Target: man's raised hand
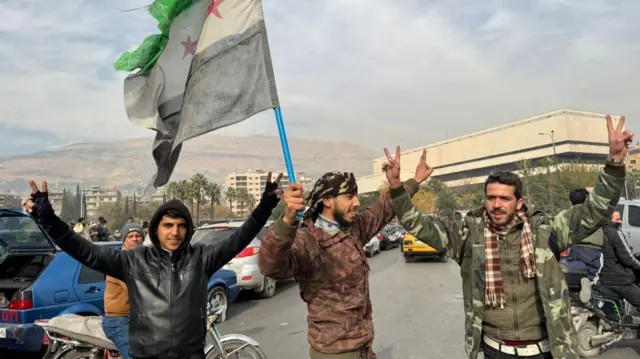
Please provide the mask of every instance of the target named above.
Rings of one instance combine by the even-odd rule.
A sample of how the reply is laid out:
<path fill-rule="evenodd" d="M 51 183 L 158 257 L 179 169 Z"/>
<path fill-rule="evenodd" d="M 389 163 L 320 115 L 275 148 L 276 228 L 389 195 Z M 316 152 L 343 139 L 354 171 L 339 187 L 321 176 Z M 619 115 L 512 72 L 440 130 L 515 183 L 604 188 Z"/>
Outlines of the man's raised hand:
<path fill-rule="evenodd" d="M 282 192 L 279 186 L 281 180 L 284 174 L 280 173 L 272 182 L 272 173 L 268 171 L 267 179 L 262 197 L 260 202 L 265 205 L 272 210 L 278 205 Z"/>
<path fill-rule="evenodd" d="M 305 211 L 305 204 L 304 199 L 303 188 L 300 184 L 292 183 L 287 188 L 284 192 L 283 198 L 285 203 L 285 214 L 283 220 L 286 224 L 291 225 L 295 224 L 298 219 L 298 211 Z"/>
<path fill-rule="evenodd" d="M 608 132 L 609 148 L 609 155 L 613 158 L 619 161 L 623 161 L 627 154 L 629 145 L 632 141 L 633 137 L 633 133 L 628 130 L 624 130 L 625 121 L 625 117 L 621 115 L 616 129 L 614 131 L 612 120 L 610 115 L 606 115 L 606 119 Z"/>
<path fill-rule="evenodd" d="M 414 178 L 419 184 L 425 181 L 430 177 L 433 172 L 433 168 L 426 162 L 427 155 L 427 151 L 428 150 L 424 149 L 417 166 Z"/>
<path fill-rule="evenodd" d="M 30 213 L 32 213 L 34 207 L 40 198 L 40 202 L 41 201 L 48 198 L 48 186 L 46 181 L 42 181 L 41 190 L 38 187 L 34 180 L 30 180 L 29 183 L 31 191 L 30 197 L 32 201 L 28 201 L 25 207 L 25 210 Z"/>
<path fill-rule="evenodd" d="M 401 153 L 400 146 L 397 146 L 395 158 L 392 158 L 390 153 L 387 148 L 383 149 L 388 162 L 383 163 L 382 170 L 385 174 L 390 187 L 395 188 L 402 186 L 402 183 L 400 179 L 400 172 L 401 168 L 400 163 L 400 159 Z"/>

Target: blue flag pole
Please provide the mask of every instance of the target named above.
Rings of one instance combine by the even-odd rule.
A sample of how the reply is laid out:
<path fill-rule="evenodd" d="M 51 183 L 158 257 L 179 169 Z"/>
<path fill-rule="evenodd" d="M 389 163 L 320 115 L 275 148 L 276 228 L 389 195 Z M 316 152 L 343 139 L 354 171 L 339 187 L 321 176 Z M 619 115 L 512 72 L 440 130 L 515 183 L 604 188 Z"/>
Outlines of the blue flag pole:
<path fill-rule="evenodd" d="M 274 109 L 277 125 L 285 162 L 287 173 L 288 171 L 289 181 L 291 183 L 296 183 L 296 179 L 294 171 L 290 152 L 283 120 L 282 115 L 281 108 L 278 107 Z M 304 212 L 299 210 L 298 215 L 298 219 L 301 220 L 303 216 Z"/>

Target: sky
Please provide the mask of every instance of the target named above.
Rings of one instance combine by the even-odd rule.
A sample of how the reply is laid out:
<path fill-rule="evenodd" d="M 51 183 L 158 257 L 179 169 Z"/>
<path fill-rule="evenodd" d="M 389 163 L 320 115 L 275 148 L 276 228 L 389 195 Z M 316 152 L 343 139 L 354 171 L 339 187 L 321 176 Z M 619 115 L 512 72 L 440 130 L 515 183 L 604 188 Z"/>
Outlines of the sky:
<path fill-rule="evenodd" d="M 562 108 L 627 115 L 629 129 L 640 129 L 640 110 L 637 99 L 640 87 L 640 3 L 636 0 L 507 0 L 503 1 L 353 0 L 268 0 L 263 2 L 279 97 L 289 136 L 331 141 L 349 141 L 375 150 L 398 144 L 408 149 Z M 0 0 L 0 156 L 36 152 L 79 142 L 100 142 L 148 136 L 151 147 L 152 130 L 134 127 L 125 115 L 122 97 L 124 73 L 115 73 L 113 63 L 123 52 L 135 49 L 145 37 L 158 32 L 155 21 L 144 9 L 125 11 L 149 5 L 150 0 Z M 230 135 L 278 135 L 273 114 L 269 111 L 215 133 Z"/>

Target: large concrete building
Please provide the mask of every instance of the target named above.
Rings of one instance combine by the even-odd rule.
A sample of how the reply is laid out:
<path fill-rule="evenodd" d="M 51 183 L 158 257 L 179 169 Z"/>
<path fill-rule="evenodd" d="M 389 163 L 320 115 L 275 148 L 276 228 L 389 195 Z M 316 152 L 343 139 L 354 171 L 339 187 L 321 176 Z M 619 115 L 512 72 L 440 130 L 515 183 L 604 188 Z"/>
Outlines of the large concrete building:
<path fill-rule="evenodd" d="M 540 159 L 555 156 L 558 163 L 575 162 L 588 164 L 604 162 L 608 153 L 608 137 L 604 114 L 567 109 L 561 109 L 485 130 L 425 146 L 403 151 L 401 157 L 402 179 L 411 178 L 424 148 L 428 150 L 428 163 L 435 169 L 432 178 L 440 180 L 453 187 L 482 183 L 490 173 L 503 170 L 519 171 L 518 161 L 528 160 L 530 168 L 540 167 Z M 386 159 L 384 155 L 373 160 L 373 174 L 358 179 L 359 192 L 364 193 L 376 191 L 383 185 L 386 178 L 380 168 Z M 616 126 L 619 117 L 612 115 Z"/>

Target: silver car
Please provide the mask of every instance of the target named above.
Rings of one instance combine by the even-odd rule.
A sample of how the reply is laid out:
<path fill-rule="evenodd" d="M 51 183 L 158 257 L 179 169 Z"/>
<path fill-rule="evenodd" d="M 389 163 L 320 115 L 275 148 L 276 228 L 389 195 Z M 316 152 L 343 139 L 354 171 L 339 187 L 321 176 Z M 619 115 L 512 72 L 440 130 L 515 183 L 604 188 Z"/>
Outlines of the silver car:
<path fill-rule="evenodd" d="M 276 280 L 265 276 L 261 272 L 258 265 L 258 253 L 261 238 L 266 234 L 267 229 L 271 222 L 268 222 L 260 232 L 245 249 L 223 267 L 236 272 L 238 285 L 244 290 L 255 291 L 260 298 L 268 298 L 275 295 L 276 285 Z M 202 225 L 196 229 L 191 242 L 193 244 L 200 243 L 208 245 L 227 238 L 239 228 L 245 221 L 227 221 L 219 223 Z"/>

